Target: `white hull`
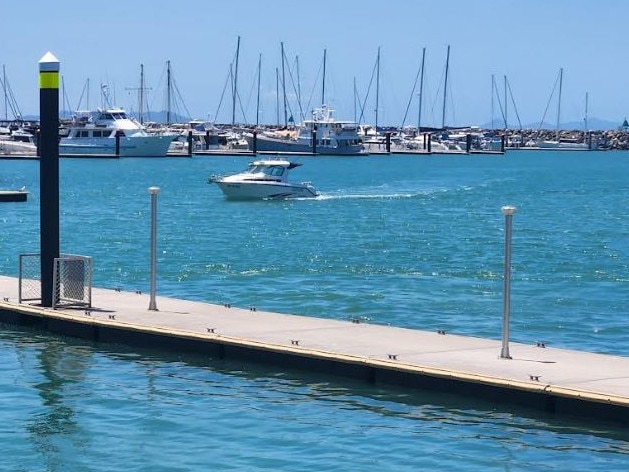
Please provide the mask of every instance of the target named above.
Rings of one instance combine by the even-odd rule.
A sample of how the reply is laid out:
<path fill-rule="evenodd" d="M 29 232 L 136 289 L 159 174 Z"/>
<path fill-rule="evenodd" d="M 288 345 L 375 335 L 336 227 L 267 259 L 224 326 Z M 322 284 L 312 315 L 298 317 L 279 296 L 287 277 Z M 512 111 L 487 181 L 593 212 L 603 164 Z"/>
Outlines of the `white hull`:
<path fill-rule="evenodd" d="M 313 148 L 311 142 L 299 139 L 289 139 L 275 138 L 262 135 L 258 135 L 256 139 L 256 151 L 261 152 L 299 153 L 308 154 L 313 152 Z M 366 153 L 362 144 L 341 146 L 323 145 L 316 146 L 315 153 L 323 155 L 354 155 Z M 247 141 L 250 149 L 253 149 L 253 135 L 244 135 Z"/>
<path fill-rule="evenodd" d="M 232 199 L 278 199 L 301 198 L 313 198 L 317 196 L 316 191 L 311 186 L 300 184 L 272 183 L 262 182 L 232 182 L 215 180 L 214 183 L 216 183 L 227 198 Z"/>
<path fill-rule="evenodd" d="M 16 153 L 21 154 L 36 154 L 37 148 L 35 144 L 25 142 L 8 140 L 0 139 L 0 153 L 7 154 L 12 154 Z"/>
<path fill-rule="evenodd" d="M 537 147 L 545 149 L 568 150 L 589 150 L 589 147 L 587 143 L 576 143 L 556 141 L 537 141 L 536 143 Z"/>
<path fill-rule="evenodd" d="M 163 157 L 167 155 L 169 148 L 174 136 L 163 135 L 157 136 L 148 135 L 146 136 L 133 136 L 121 138 L 119 148 L 119 156 L 124 157 Z M 109 155 L 116 156 L 116 139 L 111 137 L 95 138 L 76 138 L 69 137 L 60 139 L 59 150 L 60 155 Z"/>

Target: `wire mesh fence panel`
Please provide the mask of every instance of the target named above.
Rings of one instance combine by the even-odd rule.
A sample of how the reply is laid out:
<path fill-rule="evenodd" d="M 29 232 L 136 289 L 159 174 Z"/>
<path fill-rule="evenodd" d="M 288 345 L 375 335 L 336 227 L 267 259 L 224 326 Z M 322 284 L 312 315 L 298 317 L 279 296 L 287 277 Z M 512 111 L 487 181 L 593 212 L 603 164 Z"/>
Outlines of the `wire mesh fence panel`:
<path fill-rule="evenodd" d="M 55 258 L 54 262 L 53 285 L 54 289 L 53 296 L 53 308 L 70 306 L 91 307 L 92 262 L 91 257 L 83 256 L 63 255 L 59 258 Z"/>
<path fill-rule="evenodd" d="M 41 301 L 42 297 L 41 292 L 41 269 L 40 254 L 36 253 L 30 253 L 26 254 L 20 254 L 19 259 L 19 302 L 21 303 L 25 301 Z"/>

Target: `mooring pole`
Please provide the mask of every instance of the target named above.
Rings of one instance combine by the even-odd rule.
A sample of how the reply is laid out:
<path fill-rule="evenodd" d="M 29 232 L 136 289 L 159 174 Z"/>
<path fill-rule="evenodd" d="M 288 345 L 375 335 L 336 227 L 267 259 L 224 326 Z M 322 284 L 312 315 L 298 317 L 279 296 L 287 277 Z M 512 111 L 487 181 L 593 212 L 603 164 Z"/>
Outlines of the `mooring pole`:
<path fill-rule="evenodd" d="M 149 310 L 158 311 L 156 304 L 156 253 L 157 241 L 156 243 L 157 235 L 157 196 L 160 189 L 157 187 L 150 187 L 148 190 L 151 197 L 151 221 L 150 268 L 150 297 Z"/>
<path fill-rule="evenodd" d="M 502 346 L 500 358 L 507 359 L 511 359 L 509 352 L 509 335 L 510 301 L 510 287 L 511 265 L 511 243 L 512 221 L 512 217 L 516 210 L 514 206 L 504 206 L 500 209 L 505 216 L 505 251 L 504 274 L 503 312 L 502 341 Z"/>
<path fill-rule="evenodd" d="M 40 110 L 40 130 L 39 137 L 40 165 L 40 208 L 41 284 L 41 302 L 43 307 L 52 307 L 54 286 L 54 260 L 59 257 L 60 236 L 59 231 L 59 119 L 59 80 L 60 62 L 52 53 L 48 52 L 39 60 Z"/>

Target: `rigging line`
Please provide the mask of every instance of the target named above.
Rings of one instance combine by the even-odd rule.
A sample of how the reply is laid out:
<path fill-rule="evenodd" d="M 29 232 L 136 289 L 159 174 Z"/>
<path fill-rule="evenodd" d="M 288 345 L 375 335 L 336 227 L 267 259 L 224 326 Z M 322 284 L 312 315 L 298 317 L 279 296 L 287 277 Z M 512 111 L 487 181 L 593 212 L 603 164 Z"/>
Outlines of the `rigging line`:
<path fill-rule="evenodd" d="M 231 80 L 231 65 L 225 81 L 216 112 L 214 115 L 214 123 L 216 123 L 218 119 L 218 115 L 224 98 L 227 87 Z"/>
<path fill-rule="evenodd" d="M 366 102 L 368 99 L 371 88 L 378 65 L 378 61 L 377 59 L 372 70 L 372 73 L 365 98 L 361 106 L 361 115 L 360 115 L 358 123 L 362 122 L 362 120 L 364 116 L 364 109 L 366 105 Z"/>
<path fill-rule="evenodd" d="M 355 90 L 355 96 L 358 102 L 358 105 L 360 109 L 361 113 L 360 117 L 361 116 L 362 117 L 364 110 L 363 106 L 361 103 L 360 97 L 359 94 L 357 87 Z M 359 123 L 360 123 L 360 121 L 356 122 Z"/>
<path fill-rule="evenodd" d="M 22 115 L 14 95 L 9 83 L 8 79 L 5 78 L 4 83 L 0 78 L 0 83 L 2 87 L 6 90 L 8 102 L 8 105 L 16 120 L 22 120 Z"/>
<path fill-rule="evenodd" d="M 433 126 L 435 122 L 435 117 L 434 113 L 435 111 L 435 107 L 439 98 L 441 90 L 441 85 L 443 82 L 444 77 L 446 68 L 446 66 L 445 65 L 443 71 L 442 69 L 442 74 L 439 81 L 439 85 L 435 94 L 434 99 L 431 106 L 431 114 L 433 121 Z"/>
<path fill-rule="evenodd" d="M 285 104 L 291 116 L 293 116 L 293 120 L 294 120 L 293 111 L 291 107 L 290 103 L 287 99 Z M 279 78 L 280 82 L 280 87 L 284 90 L 285 90 L 285 86 L 284 83 L 283 78 Z M 288 126 L 288 123 L 285 123 L 285 126 Z"/>
<path fill-rule="evenodd" d="M 299 99 L 299 93 L 297 90 L 295 83 L 290 65 L 291 64 L 287 64 L 287 67 L 289 76 L 293 87 L 293 91 L 294 91 L 297 97 L 297 101 L 299 109 L 300 115 L 300 117 L 303 117 L 303 111 L 301 103 Z M 288 63 L 286 56 L 285 57 L 287 63 Z M 292 110 L 291 111 L 291 115 L 293 115 Z M 285 51 L 283 51 L 283 52 L 285 56 Z M 289 110 L 290 108 L 290 102 L 289 105 Z"/>
<path fill-rule="evenodd" d="M 83 98 L 86 92 L 87 88 L 89 84 L 89 79 L 87 79 L 84 85 L 81 93 L 79 99 L 79 101 L 75 110 L 75 112 L 78 112 L 80 109 Z"/>
<path fill-rule="evenodd" d="M 158 81 L 157 89 L 161 89 L 163 82 L 165 81 L 164 76 L 166 75 L 167 71 L 167 66 L 165 66 Z M 159 94 L 155 94 L 151 97 L 151 101 L 149 103 L 149 107 L 153 109 L 155 109 L 155 105 L 154 101 L 157 99 L 158 95 Z"/>
<path fill-rule="evenodd" d="M 557 76 L 550 96 L 546 106 L 542 119 L 538 128 L 538 134 L 540 130 L 541 131 L 543 123 L 549 108 L 557 87 L 561 73 L 561 71 Z"/>
<path fill-rule="evenodd" d="M 408 114 L 413 98 L 416 87 L 422 70 L 422 66 L 420 65 L 417 72 L 413 85 L 407 105 L 404 116 L 402 122 L 401 128 L 403 129 L 407 118 Z"/>
<path fill-rule="evenodd" d="M 192 119 L 192 116 L 189 111 L 186 105 L 182 95 L 175 80 L 173 78 L 173 88 L 176 94 L 176 97 L 178 97 L 185 112 L 188 118 Z M 175 101 L 176 103 L 177 105 L 177 101 Z"/>
<path fill-rule="evenodd" d="M 321 75 L 323 65 L 323 61 L 319 64 L 319 68 L 314 82 L 313 81 L 313 86 L 307 103 L 306 110 L 310 110 L 310 108 L 314 94 L 315 90 L 315 86 L 319 80 L 319 79 Z"/>
<path fill-rule="evenodd" d="M 500 98 L 500 94 L 497 88 L 497 86 L 495 80 L 493 80 L 493 74 L 492 77 L 492 93 L 494 93 L 498 103 L 502 119 L 505 124 L 505 130 L 506 128 L 506 119 L 501 99 Z"/>
<path fill-rule="evenodd" d="M 245 113 L 239 91 L 237 89 L 236 92 L 236 98 L 239 105 L 240 112 L 242 113 L 243 119 L 243 123 L 246 124 L 247 122 L 246 114 Z"/>
<path fill-rule="evenodd" d="M 246 109 L 248 112 L 252 98 L 254 89 L 255 89 L 257 84 L 257 80 L 259 76 L 259 70 L 256 69 L 256 73 L 252 82 L 252 85 L 248 95 L 246 103 L 245 110 L 242 110 L 242 103 L 241 106 L 241 110 L 243 114 L 244 123 L 247 124 L 248 122 L 246 118 L 245 111 Z"/>
<path fill-rule="evenodd" d="M 512 92 L 510 84 L 507 78 L 507 86 L 509 93 L 514 109 L 518 121 L 519 127 L 519 129 L 522 130 L 522 125 L 517 108 Z"/>

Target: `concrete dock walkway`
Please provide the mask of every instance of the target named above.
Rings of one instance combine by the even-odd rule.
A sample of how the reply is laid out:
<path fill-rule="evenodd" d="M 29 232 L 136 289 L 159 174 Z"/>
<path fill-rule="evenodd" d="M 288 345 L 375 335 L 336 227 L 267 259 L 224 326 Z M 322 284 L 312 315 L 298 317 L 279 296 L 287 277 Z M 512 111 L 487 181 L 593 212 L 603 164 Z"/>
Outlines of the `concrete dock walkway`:
<path fill-rule="evenodd" d="M 162 297 L 156 299 L 158 311 L 148 311 L 149 295 L 96 288 L 92 290 L 92 307 L 53 309 L 18 303 L 18 279 L 0 276 L 0 321 L 13 324 L 32 325 L 57 333 L 105 342 L 118 342 L 159 348 L 202 352 L 218 358 L 234 358 L 300 368 L 360 379 L 374 383 L 384 383 L 470 395 L 489 400 L 531 406 L 553 413 L 626 421 L 629 417 L 629 358 L 553 348 L 545 345 L 510 343 L 511 359 L 500 359 L 501 341 L 377 325 L 267 312 L 249 308 L 240 308 Z"/>

